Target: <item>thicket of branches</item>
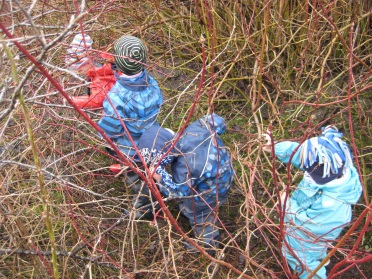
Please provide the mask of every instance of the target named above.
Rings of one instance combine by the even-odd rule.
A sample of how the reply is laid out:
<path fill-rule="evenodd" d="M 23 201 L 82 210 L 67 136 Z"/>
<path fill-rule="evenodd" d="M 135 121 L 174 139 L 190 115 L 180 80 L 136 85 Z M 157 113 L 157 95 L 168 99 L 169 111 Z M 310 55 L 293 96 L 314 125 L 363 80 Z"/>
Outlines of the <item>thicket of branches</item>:
<path fill-rule="evenodd" d="M 293 189 L 301 177 L 301 171 L 290 170 L 261 151 L 263 130 L 271 129 L 275 139 L 301 140 L 316 134 L 323 125 L 336 124 L 350 144 L 364 189 L 360 203 L 353 208 L 353 220 L 330 250 L 331 263 L 327 268 L 330 277 L 349 278 L 371 278 L 371 166 L 372 61 L 371 1 L 328 1 L 320 0 L 292 1 L 277 0 L 245 1 L 226 0 L 184 1 L 56 0 L 46 1 L 0 0 L 0 53 L 0 81 L 0 278 L 284 278 L 293 276 L 280 253 L 280 244 L 283 237 L 277 193 L 285 187 Z M 233 155 L 236 176 L 229 200 L 220 210 L 223 249 L 213 257 L 205 253 L 198 255 L 187 253 L 181 244 L 190 232 L 185 218 L 178 215 L 176 201 L 165 200 L 164 213 L 152 221 L 136 220 L 122 215 L 122 208 L 130 208 L 133 192 L 125 184 L 123 177 L 110 173 L 109 166 L 116 162 L 106 151 L 107 142 L 98 136 L 96 123 L 102 111 L 83 111 L 72 106 L 66 95 L 84 95 L 87 81 L 66 69 L 64 62 L 67 47 L 75 34 L 83 31 L 93 38 L 95 51 L 111 51 L 113 42 L 124 34 L 134 35 L 145 41 L 148 51 L 147 69 L 160 84 L 165 100 L 158 122 L 176 131 L 208 112 L 213 111 L 226 118 L 228 129 L 223 139 Z"/>

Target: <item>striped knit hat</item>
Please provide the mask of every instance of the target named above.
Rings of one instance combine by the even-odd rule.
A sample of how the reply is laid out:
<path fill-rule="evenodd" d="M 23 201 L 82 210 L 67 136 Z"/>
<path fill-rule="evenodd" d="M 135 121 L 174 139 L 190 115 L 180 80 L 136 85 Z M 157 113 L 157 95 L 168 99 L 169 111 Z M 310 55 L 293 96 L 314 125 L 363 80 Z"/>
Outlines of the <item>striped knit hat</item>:
<path fill-rule="evenodd" d="M 77 34 L 74 38 L 72 42 L 70 44 L 67 50 L 67 55 L 65 61 L 66 65 L 68 65 L 72 70 L 76 70 L 83 65 L 89 61 L 89 59 L 85 56 L 83 55 L 87 52 L 85 51 L 92 49 L 93 40 L 92 39 L 89 35 L 85 34 L 84 36 L 81 34 Z"/>
<path fill-rule="evenodd" d="M 115 62 L 117 66 L 121 72 L 127 75 L 134 75 L 142 71 L 144 67 L 144 63 L 146 63 L 146 50 L 144 45 L 142 41 L 136 37 L 130 36 L 123 36 L 117 40 L 114 46 Z"/>
<path fill-rule="evenodd" d="M 344 135 L 339 132 L 335 126 L 328 126 L 323 128 L 322 135 L 308 139 L 302 144 L 300 156 L 301 167 L 305 169 L 308 172 L 315 182 L 322 185 L 335 179 L 342 174 L 343 167 L 352 167 L 352 154 L 349 149 L 347 143 L 340 138 Z"/>

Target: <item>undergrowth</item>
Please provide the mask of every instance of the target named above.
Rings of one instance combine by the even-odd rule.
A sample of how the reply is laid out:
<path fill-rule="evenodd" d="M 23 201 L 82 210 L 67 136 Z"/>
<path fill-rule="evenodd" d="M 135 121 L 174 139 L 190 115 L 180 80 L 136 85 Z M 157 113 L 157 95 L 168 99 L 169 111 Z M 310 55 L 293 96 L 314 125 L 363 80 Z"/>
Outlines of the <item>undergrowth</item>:
<path fill-rule="evenodd" d="M 277 181 L 273 179 L 273 159 L 262 152 L 263 134 L 269 128 L 276 140 L 287 139 L 297 140 L 314 135 L 325 125 L 334 124 L 343 132 L 354 153 L 354 160 L 364 186 L 364 191 L 358 205 L 353 207 L 353 222 L 361 222 L 332 258 L 327 270 L 336 278 L 368 278 L 372 277 L 371 260 L 372 235 L 371 230 L 371 127 L 370 123 L 372 79 L 371 56 L 372 41 L 371 24 L 371 3 L 367 1 L 211 1 L 117 1 L 31 1 L 0 1 L 1 20 L 0 103 L 0 181 L 1 189 L 0 212 L 0 278 L 290 278 L 291 272 L 282 260 L 279 245 L 280 232 L 277 191 L 285 185 L 296 185 L 303 174 L 292 168 L 289 177 L 285 166 L 275 161 Z M 158 80 L 165 100 L 158 119 L 162 125 L 179 132 L 195 104 L 191 122 L 212 111 L 224 117 L 227 123 L 227 131 L 222 138 L 231 151 L 236 174 L 228 202 L 220 208 L 222 250 L 214 257 L 188 253 L 183 246 L 184 238 L 165 214 L 159 212 L 155 220 L 135 220 L 122 214 L 123 209 L 130 209 L 133 192 L 122 176 L 111 173 L 108 166 L 119 162 L 106 152 L 107 144 L 81 113 L 73 108 L 40 68 L 44 68 L 66 93 L 72 95 L 84 95 L 86 84 L 64 68 L 66 49 L 75 33 L 83 31 L 94 38 L 94 50 L 111 51 L 115 40 L 125 33 L 142 38 L 148 50 L 147 70 Z M 185 233 L 192 235 L 187 219 L 179 215 L 176 201 L 171 200 L 165 202 L 172 215 Z M 30 145 L 35 143 L 42 168 L 39 174 Z M 101 110 L 85 112 L 95 123 L 101 118 Z M 26 123 L 29 118 L 35 139 L 28 139 Z M 30 115 L 23 112 L 19 102 L 22 94 Z M 200 98 L 195 98 L 199 83 L 203 85 Z M 205 78 L 201 81 L 204 60 L 207 66 Z M 206 38 L 204 57 L 200 38 Z M 14 65 L 19 81 L 10 73 Z M 41 64 L 36 68 L 30 56 Z M 44 185 L 40 185 L 40 175 L 44 180 Z M 14 58 L 6 52 L 7 47 Z M 353 245 L 360 240 L 354 250 Z"/>

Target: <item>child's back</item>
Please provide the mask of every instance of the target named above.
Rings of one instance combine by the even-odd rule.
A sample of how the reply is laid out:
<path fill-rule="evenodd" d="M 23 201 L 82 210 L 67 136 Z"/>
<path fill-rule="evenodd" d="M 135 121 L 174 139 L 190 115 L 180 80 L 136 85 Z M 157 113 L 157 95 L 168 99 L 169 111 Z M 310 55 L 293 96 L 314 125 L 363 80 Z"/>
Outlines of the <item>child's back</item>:
<path fill-rule="evenodd" d="M 103 103 L 104 112 L 104 116 L 99 120 L 98 124 L 108 136 L 112 138 L 122 152 L 130 156 L 135 154 L 132 141 L 137 144 L 140 137 L 146 130 L 153 125 L 158 125 L 157 121 L 157 117 L 163 101 L 162 93 L 158 84 L 155 79 L 150 76 L 144 68 L 144 64 L 146 61 L 146 50 L 141 40 L 132 36 L 123 36 L 116 42 L 114 47 L 115 55 L 115 62 L 119 71 L 115 73 L 116 83 L 111 89 Z"/>

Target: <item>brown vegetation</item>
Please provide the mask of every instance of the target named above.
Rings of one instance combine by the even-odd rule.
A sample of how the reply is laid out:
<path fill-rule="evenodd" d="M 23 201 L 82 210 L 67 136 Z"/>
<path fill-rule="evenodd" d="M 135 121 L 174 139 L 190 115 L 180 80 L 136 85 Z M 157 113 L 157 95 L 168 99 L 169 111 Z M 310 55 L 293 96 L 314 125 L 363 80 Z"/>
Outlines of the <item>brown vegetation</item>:
<path fill-rule="evenodd" d="M 335 245 L 328 270 L 329 277 L 348 278 L 371 278 L 372 241 L 371 226 L 371 146 L 372 56 L 371 1 L 286 1 L 282 0 L 262 1 L 184 1 L 58 0 L 46 1 L 0 0 L 0 171 L 0 278 L 284 278 L 292 276 L 279 250 L 283 235 L 279 220 L 277 193 L 284 187 L 295 185 L 301 173 L 293 169 L 287 173 L 286 168 L 261 151 L 263 130 L 271 129 L 275 138 L 301 139 L 313 135 L 325 124 L 336 124 L 349 140 L 365 191 L 359 203 L 355 208 L 353 221 Z M 106 143 L 98 137 L 95 125 L 102 111 L 82 111 L 73 107 L 65 98 L 66 94 L 83 95 L 87 84 L 65 68 L 64 59 L 66 48 L 75 33 L 82 30 L 92 36 L 95 50 L 110 51 L 113 42 L 123 34 L 138 35 L 146 44 L 149 55 L 147 68 L 158 81 L 163 91 L 165 102 L 158 121 L 177 131 L 190 119 L 196 119 L 213 110 L 227 120 L 228 132 L 222 137 L 233 155 L 236 177 L 229 201 L 220 210 L 223 249 L 214 257 L 187 253 L 181 243 L 190 231 L 185 218 L 178 215 L 175 200 L 165 201 L 171 215 L 161 214 L 154 221 L 136 220 L 122 216 L 121 209 L 130 207 L 132 192 L 121 176 L 116 176 L 107 168 L 116 161 L 105 152 Z"/>

